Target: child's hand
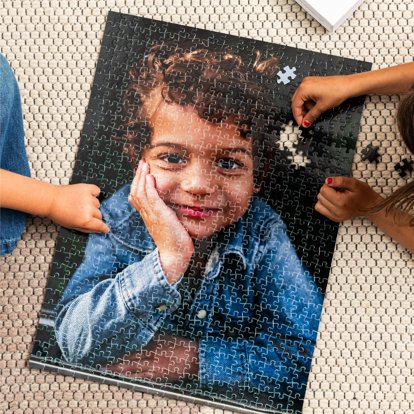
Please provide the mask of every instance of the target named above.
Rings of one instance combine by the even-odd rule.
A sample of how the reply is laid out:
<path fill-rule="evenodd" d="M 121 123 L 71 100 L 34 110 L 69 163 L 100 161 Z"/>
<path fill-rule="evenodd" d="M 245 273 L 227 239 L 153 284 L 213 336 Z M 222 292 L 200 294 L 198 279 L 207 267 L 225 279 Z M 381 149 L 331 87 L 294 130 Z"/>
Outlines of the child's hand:
<path fill-rule="evenodd" d="M 353 178 L 343 177 L 329 177 L 321 188 L 317 198 L 318 200 L 315 206 L 315 210 L 335 222 L 339 222 L 359 216 L 365 216 L 363 209 L 372 208 L 383 198 L 378 194 L 367 184 Z"/>
<path fill-rule="evenodd" d="M 130 377 L 147 379 L 152 380 L 177 381 L 184 379 L 188 379 L 192 380 L 198 378 L 199 368 L 199 351 L 197 342 L 190 340 L 186 338 L 178 337 L 156 335 L 146 347 L 140 352 L 132 353 L 123 357 L 125 362 L 106 366 L 104 370 L 113 372 Z"/>
<path fill-rule="evenodd" d="M 339 105 L 349 97 L 349 79 L 345 76 L 328 76 L 326 77 L 305 77 L 297 89 L 292 98 L 292 109 L 293 115 L 298 125 L 308 127 L 324 112 Z"/>
<path fill-rule="evenodd" d="M 102 221 L 102 215 L 99 209 L 100 203 L 96 197 L 100 194 L 100 189 L 96 185 L 90 184 L 72 184 L 74 185 L 53 186 L 52 201 L 45 215 L 58 224 L 67 228 L 89 233 L 95 233 L 99 232 L 108 233 L 110 228 Z"/>
<path fill-rule="evenodd" d="M 162 267 L 168 281 L 172 284 L 176 282 L 187 269 L 189 265 L 191 257 L 194 251 L 194 244 L 189 234 L 177 217 L 176 213 L 172 209 L 168 207 L 160 197 L 155 187 L 155 179 L 149 172 L 149 165 L 145 162 L 140 160 L 131 188 L 129 199 L 130 203 L 135 207 L 140 214 L 152 238 L 157 246 Z"/>

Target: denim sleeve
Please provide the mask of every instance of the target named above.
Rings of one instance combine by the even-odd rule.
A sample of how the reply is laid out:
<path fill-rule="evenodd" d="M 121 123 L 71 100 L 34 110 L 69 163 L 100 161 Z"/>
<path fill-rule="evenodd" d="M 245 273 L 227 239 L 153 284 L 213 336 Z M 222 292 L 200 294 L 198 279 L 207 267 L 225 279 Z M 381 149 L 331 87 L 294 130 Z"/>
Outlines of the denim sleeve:
<path fill-rule="evenodd" d="M 256 392 L 278 399 L 283 395 L 296 401 L 298 396 L 304 398 L 308 374 L 310 369 L 322 305 L 323 297 L 312 276 L 302 266 L 286 234 L 283 226 L 276 225 L 271 229 L 269 238 L 259 253 L 255 268 L 256 316 L 250 333 L 242 338 L 229 338 L 208 336 L 200 341 L 200 380 L 204 386 L 211 389 L 227 387 L 238 392 Z"/>
<path fill-rule="evenodd" d="M 167 314 L 174 311 L 182 300 L 175 286 L 169 284 L 162 270 L 157 248 L 140 259 L 121 270 L 117 268 L 121 262 L 116 242 L 111 241 L 111 235 L 96 234 L 90 236 L 85 253 L 85 259 L 71 279 L 55 311 L 55 331 L 57 340 L 64 357 L 68 362 L 91 366 L 96 366 L 114 363 L 128 352 L 138 351 L 147 344 L 163 322 Z"/>
<path fill-rule="evenodd" d="M 24 137 L 23 121 L 19 88 L 13 72 L 4 56 L 0 53 L 0 168 L 11 172 L 30 177 L 30 170 L 26 153 Z M 0 256 L 11 253 L 15 247 L 25 227 L 26 219 L 26 213 L 14 210 L 4 208 L 0 208 Z"/>

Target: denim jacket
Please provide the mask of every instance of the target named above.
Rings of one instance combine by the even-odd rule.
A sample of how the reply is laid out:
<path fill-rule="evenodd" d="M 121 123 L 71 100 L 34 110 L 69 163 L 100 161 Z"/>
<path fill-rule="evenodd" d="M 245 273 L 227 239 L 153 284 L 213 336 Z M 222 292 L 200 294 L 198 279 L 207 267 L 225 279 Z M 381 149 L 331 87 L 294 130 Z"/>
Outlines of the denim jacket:
<path fill-rule="evenodd" d="M 140 351 L 153 337 L 156 332 L 196 339 L 199 346 L 199 386 L 216 392 L 220 389 L 244 389 L 273 394 L 277 397 L 283 395 L 303 398 L 315 343 L 323 298 L 312 277 L 302 266 L 286 234 L 284 222 L 261 198 L 253 197 L 248 210 L 241 219 L 221 231 L 219 239 L 209 258 L 199 287 L 193 295 L 183 279 L 173 285 L 169 284 L 160 265 L 158 251 L 140 216 L 128 202 L 130 188 L 127 184 L 101 205 L 102 215 L 111 228 L 110 234 L 90 234 L 83 262 L 70 280 L 56 309 L 55 327 L 56 337 L 65 359 L 70 362 L 97 367 L 119 361 L 128 352 Z"/>

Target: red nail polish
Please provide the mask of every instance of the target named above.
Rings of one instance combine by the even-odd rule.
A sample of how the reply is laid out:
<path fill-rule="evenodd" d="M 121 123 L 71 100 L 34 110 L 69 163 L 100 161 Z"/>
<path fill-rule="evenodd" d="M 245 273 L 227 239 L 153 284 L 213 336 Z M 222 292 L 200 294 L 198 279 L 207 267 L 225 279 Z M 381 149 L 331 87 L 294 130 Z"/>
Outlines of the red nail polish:
<path fill-rule="evenodd" d="M 309 121 L 305 120 L 303 122 L 303 126 L 305 127 L 309 127 L 311 124 Z"/>
<path fill-rule="evenodd" d="M 329 178 L 326 179 L 326 183 L 329 185 L 332 184 L 333 180 L 333 179 L 329 177 Z"/>

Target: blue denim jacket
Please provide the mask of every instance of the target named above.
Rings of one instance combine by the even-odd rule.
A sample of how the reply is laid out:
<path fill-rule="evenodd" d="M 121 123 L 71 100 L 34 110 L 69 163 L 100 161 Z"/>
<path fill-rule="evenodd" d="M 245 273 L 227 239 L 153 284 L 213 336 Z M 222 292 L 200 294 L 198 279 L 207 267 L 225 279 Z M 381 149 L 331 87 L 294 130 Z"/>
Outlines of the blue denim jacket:
<path fill-rule="evenodd" d="M 70 280 L 56 309 L 55 328 L 57 339 L 65 360 L 89 366 L 99 366 L 115 362 L 126 353 L 138 351 L 150 341 L 156 332 L 196 339 L 199 345 L 199 382 L 204 389 L 245 389 L 274 394 L 277 398 L 283 395 L 303 398 L 317 333 L 323 298 L 310 273 L 304 270 L 286 234 L 284 222 L 261 198 L 253 197 L 249 209 L 241 219 L 221 231 L 219 240 L 209 258 L 203 278 L 193 300 L 183 278 L 173 286 L 168 283 L 161 267 L 157 249 L 140 216 L 128 202 L 130 188 L 127 184 L 101 205 L 102 215 L 112 230 L 108 235 L 90 234 L 83 262 Z"/>

